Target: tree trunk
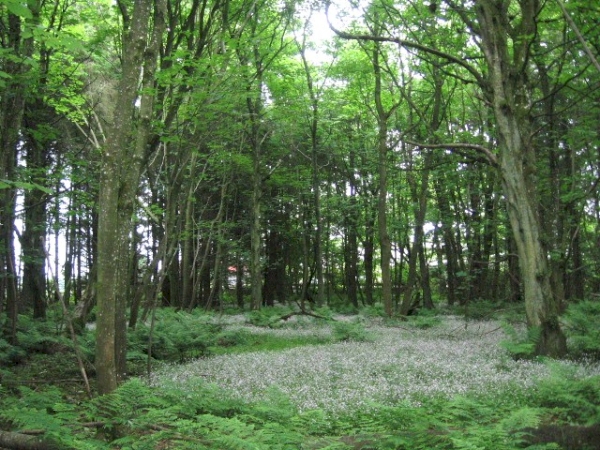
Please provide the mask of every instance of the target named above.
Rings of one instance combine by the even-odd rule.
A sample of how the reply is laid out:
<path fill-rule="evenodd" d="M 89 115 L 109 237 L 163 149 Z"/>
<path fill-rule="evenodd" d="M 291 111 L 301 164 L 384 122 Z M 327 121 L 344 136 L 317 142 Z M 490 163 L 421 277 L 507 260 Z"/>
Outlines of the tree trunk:
<path fill-rule="evenodd" d="M 378 226 L 381 256 L 382 299 L 384 307 L 385 314 L 389 316 L 393 315 L 392 282 L 391 267 L 392 249 L 391 242 L 388 231 L 387 220 L 387 199 L 388 191 L 387 187 L 388 143 L 388 119 L 398 104 L 395 104 L 389 111 L 385 111 L 382 100 L 382 80 L 381 67 L 379 62 L 380 54 L 380 46 L 378 43 L 374 45 L 372 60 L 375 80 L 374 97 L 377 115 L 378 137 L 378 163 L 379 185 L 378 210 Z"/>
<path fill-rule="evenodd" d="M 345 192 L 347 199 L 348 207 L 343 208 L 344 233 L 344 283 L 347 300 L 354 308 L 358 308 L 358 239 L 357 220 L 359 212 L 356 195 L 356 180 L 352 169 L 347 174 L 349 181 L 349 192 Z M 349 148 L 349 165 L 351 169 L 355 167 L 355 153 L 353 148 Z M 365 256 L 367 252 L 365 249 Z"/>
<path fill-rule="evenodd" d="M 300 293 L 300 299 L 301 309 L 305 310 L 305 301 L 311 298 L 310 293 L 310 285 L 312 280 L 310 266 L 311 268 L 310 259 L 310 239 L 312 228 L 310 220 L 310 207 L 304 204 L 310 201 L 301 196 L 302 222 L 303 226 L 301 239 L 302 241 L 302 283 Z"/>
<path fill-rule="evenodd" d="M 33 307 L 33 318 L 45 318 L 46 314 L 46 251 L 45 247 L 46 239 L 46 216 L 47 194 L 39 189 L 30 189 L 25 194 L 24 203 L 25 211 L 24 230 L 21 242 L 22 250 L 23 269 L 22 302 L 28 307 Z M 38 142 L 29 142 L 27 149 L 27 165 L 33 171 L 44 171 L 45 152 Z M 45 173 L 35 175 L 31 173 L 32 178 L 44 177 Z M 55 289 L 60 288 L 55 285 Z"/>
<path fill-rule="evenodd" d="M 265 266 L 263 298 L 266 306 L 274 306 L 275 302 L 277 283 L 278 282 L 279 270 L 278 270 L 282 256 L 280 253 L 280 239 L 278 225 L 272 222 L 269 227 L 269 230 L 266 236 L 265 249 L 265 253 L 266 259 Z"/>
<path fill-rule="evenodd" d="M 253 150 L 253 161 L 254 167 L 252 184 L 251 211 L 251 223 L 250 234 L 251 254 L 250 267 L 251 289 L 251 307 L 255 310 L 260 309 L 263 301 L 262 296 L 262 270 L 263 272 L 262 257 L 263 249 L 261 236 L 262 230 L 261 223 L 262 203 L 261 205 L 262 189 L 262 183 L 260 165 L 260 151 L 259 146 Z"/>
<path fill-rule="evenodd" d="M 21 241 L 23 268 L 22 301 L 27 307 L 33 307 L 33 318 L 42 318 L 46 317 L 46 230 L 48 194 L 37 188 L 24 191 L 25 227 Z M 44 185 L 47 180 L 49 165 L 48 148 L 55 137 L 49 134 L 44 128 L 45 124 L 49 123 L 56 119 L 49 108 L 45 106 L 42 98 L 36 98 L 26 105 L 23 120 L 24 147 L 26 151 L 27 173 L 29 181 L 34 184 Z M 48 55 L 40 56 L 40 89 L 44 89 L 45 82 L 48 69 Z M 55 268 L 58 274 L 58 263 Z"/>
<path fill-rule="evenodd" d="M 404 297 L 400 306 L 399 315 L 408 315 L 414 305 L 413 298 L 418 277 L 417 270 L 417 264 L 419 261 L 419 255 L 423 250 L 424 226 L 427 204 L 427 197 L 429 174 L 429 169 L 432 159 L 431 152 L 425 154 L 424 167 L 418 192 L 413 173 L 408 175 L 407 174 L 412 196 L 412 201 L 415 206 L 415 220 L 413 244 L 409 256 L 409 271 L 404 293 Z M 426 301 L 432 306 L 430 290 L 428 285 L 426 289 L 429 293 L 429 299 Z M 428 281 L 427 274 L 421 273 L 422 281 Z"/>
<path fill-rule="evenodd" d="M 311 116 L 309 126 L 310 130 L 311 150 L 311 158 L 313 205 L 314 209 L 315 219 L 314 251 L 317 285 L 316 305 L 322 306 L 324 302 L 325 296 L 323 269 L 322 230 L 321 207 L 320 181 L 318 160 L 319 152 L 318 132 L 319 116 L 319 104 L 317 94 L 315 90 L 310 66 L 306 58 L 305 45 L 299 46 L 307 83 L 307 87 L 310 99 Z"/>
<path fill-rule="evenodd" d="M 177 301 L 170 303 L 174 306 L 178 307 L 186 307 L 190 310 L 194 307 L 196 298 L 194 286 L 194 271 L 196 266 L 193 255 L 194 253 L 194 239 L 195 232 L 194 228 L 195 218 L 193 217 L 194 203 L 194 185 L 198 184 L 194 178 L 194 173 L 196 160 L 195 153 L 191 157 L 189 178 L 185 181 L 190 184 L 185 194 L 185 200 L 183 206 L 184 210 L 183 217 L 183 232 L 179 239 L 183 241 L 182 246 L 181 275 L 182 282 L 181 287 L 181 294 Z"/>
<path fill-rule="evenodd" d="M 369 205 L 368 204 L 365 213 L 365 237 L 363 242 L 364 252 L 364 263 L 365 279 L 364 286 L 366 302 L 369 305 L 374 305 L 374 300 L 373 292 L 374 288 L 374 259 L 375 247 L 374 238 L 375 218 L 376 210 Z"/>
<path fill-rule="evenodd" d="M 135 0 L 131 17 L 124 15 L 125 32 L 123 43 L 123 70 L 118 90 L 120 95 L 115 107 L 111 131 L 105 144 L 101 167 L 99 200 L 97 296 L 98 305 L 96 339 L 96 361 L 98 392 L 104 394 L 113 391 L 125 375 L 127 285 L 129 280 L 130 234 L 135 201 L 142 164 L 147 145 L 153 101 L 152 93 L 139 93 L 139 82 L 143 72 L 143 88 L 150 88 L 153 82 L 158 48 L 164 24 L 162 20 L 164 10 L 163 5 L 157 5 L 155 12 L 154 35 L 150 46 L 147 45 L 150 18 L 153 7 L 151 0 Z M 139 112 L 136 105 L 139 96 Z M 139 119 L 134 121 L 137 112 Z"/>
<path fill-rule="evenodd" d="M 245 269 L 241 249 L 236 250 L 236 271 L 235 276 L 236 302 L 239 309 L 242 310 L 244 309 L 244 273 Z"/>
<path fill-rule="evenodd" d="M 427 309 L 434 309 L 434 306 L 431 289 L 429 271 L 429 267 L 426 260 L 425 249 L 424 243 L 422 238 L 418 249 L 421 280 L 421 284 L 423 295 L 423 307 Z"/>
<path fill-rule="evenodd" d="M 344 258 L 345 288 L 348 301 L 352 304 L 354 308 L 358 308 L 358 249 L 356 216 L 357 212 L 355 195 L 352 186 L 349 200 L 350 204 L 349 208 L 345 209 L 345 233 Z"/>
<path fill-rule="evenodd" d="M 16 344 L 17 338 L 18 301 L 16 259 L 14 244 L 15 202 L 17 191 L 14 185 L 9 184 L 16 181 L 17 154 L 24 111 L 28 80 L 24 76 L 30 69 L 30 61 L 33 55 L 34 41 L 33 35 L 29 32 L 29 37 L 22 36 L 25 27 L 28 31 L 39 23 L 40 15 L 40 1 L 31 1 L 26 4 L 32 14 L 24 28 L 21 17 L 8 12 L 7 17 L 7 29 L 3 31 L 3 49 L 7 51 L 2 70 L 9 78 L 0 96 L 0 178 L 9 182 L 0 193 L 0 310 L 5 309 L 8 318 L 2 331 L 4 335 L 11 344 Z"/>
<path fill-rule="evenodd" d="M 454 223 L 450 206 L 447 196 L 447 193 L 443 190 L 444 182 L 437 177 L 434 184 L 442 228 L 442 235 L 444 251 L 446 260 L 446 290 L 448 305 L 452 306 L 458 301 L 458 289 L 459 285 L 458 278 L 459 267 L 458 266 L 458 256 L 456 250 L 456 243 L 453 224 Z"/>
<path fill-rule="evenodd" d="M 248 91 L 247 104 L 250 117 L 250 138 L 253 168 L 252 177 L 252 185 L 250 211 L 251 220 L 250 233 L 250 253 L 251 303 L 252 309 L 257 310 L 261 308 L 263 301 L 262 291 L 263 273 L 263 268 L 262 215 L 263 178 L 262 157 L 262 148 L 263 138 L 260 134 L 260 120 L 262 105 L 261 93 L 263 86 L 263 71 L 260 60 L 256 60 L 256 90 L 252 92 L 253 86 L 249 84 Z"/>
<path fill-rule="evenodd" d="M 498 137 L 500 171 L 511 225 L 518 253 L 526 308 L 528 327 L 540 329 L 540 335 L 536 349 L 536 354 L 559 357 L 566 353 L 566 340 L 558 321 L 559 306 L 551 287 L 547 255 L 541 241 L 541 229 L 537 208 L 538 197 L 534 180 L 535 166 L 535 156 L 529 129 L 530 118 L 526 102 L 526 74 L 528 53 L 532 39 L 536 36 L 536 19 L 539 12 L 539 0 L 524 0 L 520 2 L 521 16 L 516 28 L 509 30 L 510 20 L 508 16 L 509 0 L 479 0 L 476 7 L 481 34 L 481 43 L 487 62 L 491 101 L 495 117 Z M 513 40 L 512 57 L 509 53 L 508 37 Z"/>
<path fill-rule="evenodd" d="M 266 261 L 264 281 L 264 303 L 268 306 L 273 306 L 276 300 L 283 303 L 288 299 L 288 277 L 286 271 L 286 246 L 284 230 L 287 230 L 287 214 L 278 207 L 271 211 L 272 216 L 268 226 L 268 230 L 265 247 L 266 251 Z"/>

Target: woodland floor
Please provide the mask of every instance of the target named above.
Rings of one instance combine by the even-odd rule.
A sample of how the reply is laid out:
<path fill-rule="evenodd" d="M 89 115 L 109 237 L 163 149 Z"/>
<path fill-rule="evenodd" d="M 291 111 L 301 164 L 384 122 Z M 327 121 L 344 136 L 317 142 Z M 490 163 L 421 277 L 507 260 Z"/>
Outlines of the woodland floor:
<path fill-rule="evenodd" d="M 264 425 L 264 414 L 283 427 L 289 426 L 290 440 L 303 444 L 286 446 L 259 444 L 246 447 L 259 449 L 292 448 L 482 448 L 532 448 L 600 449 L 600 404 L 593 404 L 600 398 L 571 392 L 570 385 L 577 391 L 589 381 L 600 382 L 600 364 L 587 361 L 544 361 L 518 357 L 511 353 L 524 333 L 519 326 L 507 327 L 497 320 L 467 320 L 454 316 L 412 318 L 408 321 L 393 321 L 363 315 L 333 316 L 329 320 L 297 315 L 281 320 L 281 313 L 261 316 L 236 315 L 204 317 L 197 326 L 215 326 L 219 336 L 195 358 L 188 358 L 189 348 L 170 362 L 154 361 L 152 377 L 146 377 L 146 360 L 131 357 L 129 370 L 155 390 L 193 396 L 201 389 L 210 389 L 217 404 L 249 404 L 247 411 L 225 420 L 244 421 L 243 416 L 252 416 L 247 442 L 263 442 L 252 433 Z M 75 357 L 65 346 L 55 344 L 0 372 L 2 388 L 14 393 L 23 387 L 42 392 L 50 386 L 58 387 L 65 403 L 84 404 L 87 398 Z M 148 446 L 114 446 L 88 448 L 193 448 L 174 440 L 151 441 L 149 432 L 133 428 L 133 434 L 148 441 Z M 576 418 L 566 403 L 576 401 L 580 394 L 587 398 L 582 404 L 591 413 Z M 427 421 L 418 433 L 407 428 L 400 438 L 394 435 L 394 427 L 401 428 L 412 421 Z M 510 436 L 525 432 L 529 438 L 495 446 L 498 436 Z M 203 445 L 196 448 L 229 448 L 216 437 L 213 445 Z M 5 419 L 0 419 L 0 429 L 20 429 Z M 93 388 L 94 366 L 88 362 L 86 366 Z M 565 399 L 552 404 L 553 389 Z M 436 404 L 451 411 L 443 414 L 436 410 Z M 177 427 L 166 422 L 155 429 Z M 500 413 L 491 411 L 492 405 L 498 405 Z M 218 417 L 220 413 L 210 410 L 210 416 Z"/>

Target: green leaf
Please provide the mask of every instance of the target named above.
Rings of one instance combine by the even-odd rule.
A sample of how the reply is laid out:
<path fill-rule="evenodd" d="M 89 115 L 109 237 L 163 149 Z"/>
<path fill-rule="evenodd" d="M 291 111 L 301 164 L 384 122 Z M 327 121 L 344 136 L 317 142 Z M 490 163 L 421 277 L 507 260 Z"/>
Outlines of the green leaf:
<path fill-rule="evenodd" d="M 6 189 L 10 188 L 28 190 L 33 190 L 35 189 L 40 190 L 48 194 L 52 194 L 53 190 L 51 189 L 36 183 L 32 183 L 19 181 L 4 180 L 0 180 L 0 189 Z"/>
<path fill-rule="evenodd" d="M 7 8 L 10 13 L 15 15 L 26 19 L 30 19 L 33 17 L 31 12 L 27 6 L 17 0 L 1 0 L 0 4 L 1 3 L 5 4 Z"/>

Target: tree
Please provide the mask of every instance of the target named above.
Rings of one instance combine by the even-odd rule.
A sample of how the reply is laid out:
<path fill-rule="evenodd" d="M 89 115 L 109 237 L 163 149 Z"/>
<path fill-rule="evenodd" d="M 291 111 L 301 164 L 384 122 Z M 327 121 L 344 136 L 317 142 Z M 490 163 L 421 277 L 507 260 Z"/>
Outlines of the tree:
<path fill-rule="evenodd" d="M 388 190 L 388 121 L 400 103 L 399 101 L 393 103 L 387 109 L 382 98 L 382 69 L 380 61 L 381 53 L 381 47 L 380 43 L 375 43 L 371 56 L 375 78 L 374 97 L 378 131 L 377 147 L 379 184 L 378 191 L 378 227 L 381 258 L 382 298 L 385 311 L 388 316 L 393 315 L 391 263 L 392 249 L 388 228 L 388 208 L 387 204 Z"/>
<path fill-rule="evenodd" d="M 3 333 L 11 343 L 16 343 L 18 304 L 17 267 L 14 242 L 15 209 L 17 192 L 16 185 L 16 173 L 19 139 L 25 107 L 26 97 L 30 87 L 28 74 L 32 68 L 34 49 L 34 35 L 33 30 L 40 22 L 41 1 L 31 1 L 26 7 L 16 2 L 8 2 L 0 11 L 3 58 L 0 72 L 7 81 L 2 83 L 0 115 L 0 179 L 2 183 L 0 209 L 0 307 L 4 305 L 8 318 Z"/>
<path fill-rule="evenodd" d="M 71 298 L 86 299 L 82 312 L 90 309 L 97 291 L 99 392 L 111 392 L 125 372 L 126 306 L 131 306 L 129 321 L 132 328 L 156 306 L 220 308 L 235 266 L 237 306 L 244 307 L 244 295 L 251 294 L 253 308 L 289 301 L 292 296 L 315 303 L 375 304 L 380 286 L 386 314 L 409 312 L 417 299 L 429 306 L 437 299 L 429 291 L 429 276 L 438 278 L 441 295 L 462 306 L 479 299 L 525 301 L 529 326 L 539 330 L 538 353 L 556 356 L 565 352 L 558 316 L 566 303 L 597 293 L 599 167 L 597 86 L 600 76 L 594 50 L 600 47 L 596 24 L 590 19 L 598 8 L 577 0 L 565 3 L 528 0 L 370 2 L 363 12 L 326 50 L 332 58 L 326 64 L 313 61 L 309 26 L 294 3 L 265 0 L 130 0 L 93 2 L 107 12 L 100 23 L 85 3 L 71 9 L 71 3 L 3 0 L 0 5 L 0 309 L 4 337 L 16 342 L 18 312 L 43 317 L 46 305 L 45 247 L 52 236 L 56 248 L 67 242 L 64 282 L 55 283 Z M 428 224 L 433 226 L 433 247 L 429 245 Z"/>
<path fill-rule="evenodd" d="M 324 301 L 324 282 L 323 259 L 322 241 L 323 229 L 321 207 L 321 195 L 319 171 L 319 150 L 320 145 L 318 132 L 320 115 L 319 106 L 319 94 L 318 89 L 314 84 L 313 76 L 311 72 L 311 68 L 306 55 L 306 40 L 307 26 L 310 19 L 310 15 L 305 24 L 303 37 L 301 43 L 297 43 L 305 72 L 307 88 L 310 100 L 310 107 L 311 113 L 309 125 L 309 130 L 311 153 L 312 183 L 315 230 L 313 242 L 314 252 L 314 262 L 316 270 L 317 286 L 317 305 L 323 305 Z"/>
<path fill-rule="evenodd" d="M 405 48 L 418 51 L 422 54 L 440 57 L 466 70 L 469 77 L 477 83 L 487 97 L 494 115 L 498 141 L 498 162 L 507 204 L 508 214 L 518 250 L 527 316 L 529 326 L 541 330 L 536 352 L 543 355 L 560 356 L 566 352 L 565 339 L 558 322 L 559 306 L 551 286 L 546 250 L 543 245 L 538 212 L 538 198 L 533 180 L 535 169 L 535 151 L 531 137 L 531 118 L 528 111 L 529 87 L 527 83 L 528 65 L 532 45 L 537 38 L 537 21 L 542 7 L 537 0 L 525 0 L 516 5 L 506 0 L 480 1 L 470 5 L 458 5 L 450 0 L 446 0 L 446 4 L 463 22 L 468 31 L 476 38 L 486 62 L 486 70 L 480 70 L 459 57 L 413 41 L 378 34 L 357 34 L 335 31 L 341 38 L 382 42 L 393 42 Z M 471 146 L 484 154 L 491 163 L 496 164 L 496 157 L 488 150 Z"/>
<path fill-rule="evenodd" d="M 95 362 L 97 373 L 98 391 L 103 394 L 113 391 L 125 375 L 126 337 L 126 310 L 129 275 L 130 239 L 135 199 L 149 135 L 151 114 L 153 109 L 153 87 L 156 62 L 164 28 L 165 4 L 161 1 L 135 0 L 132 10 L 124 2 L 118 1 L 124 28 L 122 47 L 122 72 L 118 87 L 119 95 L 103 152 L 101 165 L 100 190 L 98 202 L 99 220 L 98 232 L 97 307 L 96 356 Z"/>
<path fill-rule="evenodd" d="M 518 10 L 509 12 L 510 2 L 505 0 L 479 1 L 475 7 L 477 16 L 477 32 L 481 39 L 481 47 L 487 62 L 487 80 L 489 87 L 486 93 L 489 97 L 496 121 L 500 169 L 509 217 L 518 252 L 529 327 L 540 328 L 541 334 L 536 350 L 539 355 L 562 356 L 566 351 L 566 340 L 558 322 L 559 302 L 551 285 L 547 251 L 542 242 L 542 231 L 537 204 L 539 200 L 535 179 L 535 145 L 532 140 L 531 119 L 529 114 L 528 69 L 531 48 L 537 35 L 538 19 L 542 7 L 537 0 L 524 0 L 519 2 Z M 512 12 L 518 14 L 513 20 Z"/>
<path fill-rule="evenodd" d="M 252 309 L 260 309 L 263 302 L 263 259 L 264 247 L 262 239 L 263 229 L 263 184 L 274 168 L 266 168 L 264 153 L 272 131 L 265 120 L 265 92 L 269 90 L 264 77 L 272 64 L 289 43 L 284 39 L 285 33 L 291 19 L 288 5 L 283 5 L 283 11 L 277 11 L 278 7 L 266 1 L 251 4 L 246 11 L 247 16 L 237 29 L 231 28 L 232 37 L 237 38 L 235 51 L 237 55 L 243 81 L 247 120 L 246 125 L 247 145 L 250 151 L 252 164 L 252 181 L 250 205 L 250 268 Z"/>

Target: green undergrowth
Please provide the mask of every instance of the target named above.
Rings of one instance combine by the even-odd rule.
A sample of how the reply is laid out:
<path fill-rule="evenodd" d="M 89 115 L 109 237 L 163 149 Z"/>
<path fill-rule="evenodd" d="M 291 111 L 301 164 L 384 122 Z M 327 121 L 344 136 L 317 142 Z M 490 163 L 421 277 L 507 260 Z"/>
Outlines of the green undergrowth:
<path fill-rule="evenodd" d="M 458 306 L 446 307 L 446 312 L 463 317 L 468 320 L 501 320 L 509 322 L 519 321 L 523 321 L 525 317 L 525 312 L 524 305 L 520 304 L 496 303 L 489 301 L 482 300 L 480 301 L 473 301 L 466 304 Z"/>
<path fill-rule="evenodd" d="M 127 361 L 129 375 L 139 375 L 146 374 L 148 355 L 153 362 L 181 363 L 199 357 L 256 351 L 279 351 L 300 346 L 326 344 L 331 343 L 331 337 L 311 334 L 300 335 L 290 334 L 251 333 L 243 327 L 228 327 L 227 322 L 228 318 L 200 310 L 190 313 L 164 308 L 157 311 L 153 326 L 149 320 L 128 331 L 128 346 Z M 18 323 L 18 345 L 11 345 L 0 336 L 0 380 L 6 386 L 15 386 L 23 383 L 35 387 L 46 383 L 66 385 L 70 391 L 78 392 L 77 384 L 81 379 L 77 361 L 73 349 L 74 345 L 61 318 L 52 312 L 47 320 L 35 320 L 28 316 L 20 316 Z M 77 345 L 82 356 L 84 367 L 92 379 L 94 374 L 95 331 L 91 328 L 84 328 L 77 336 Z M 280 316 L 285 310 L 266 310 L 264 314 L 273 317 Z M 297 327 L 309 326 L 311 320 L 305 319 Z"/>
<path fill-rule="evenodd" d="M 275 386 L 262 401 L 250 404 L 233 398 L 215 386 L 200 379 L 184 386 L 176 383 L 156 387 L 139 378 L 133 377 L 112 394 L 87 400 L 83 389 L 71 343 L 63 326 L 54 321 L 36 321 L 24 319 L 19 325 L 20 346 L 12 346 L 0 339 L 0 431 L 24 432 L 44 430 L 41 440 L 62 449 L 399 449 L 518 449 L 599 448 L 586 435 L 592 436 L 600 422 L 600 377 L 580 378 L 570 366 L 552 365 L 552 375 L 530 390 L 517 387 L 475 395 L 426 398 L 391 405 L 369 404 L 359 410 L 336 415 L 317 409 L 300 411 Z M 148 351 L 154 360 L 178 363 L 192 358 L 255 351 L 279 351 L 299 346 L 327 344 L 344 341 L 368 342 L 376 338 L 369 329 L 368 320 L 379 315 L 374 311 L 351 317 L 339 318 L 325 308 L 315 312 L 316 317 L 299 314 L 288 317 L 295 310 L 278 308 L 246 314 L 242 321 L 203 312 L 184 313 L 168 309 L 158 310 L 149 346 L 151 323 L 145 322 L 129 333 L 130 352 L 128 356 L 131 372 L 143 375 Z M 424 330 L 439 326 L 441 318 L 425 312 L 405 319 L 390 319 L 383 324 Z M 93 330 L 84 330 L 78 337 L 93 384 Z M 587 304 L 571 319 L 570 339 L 589 332 L 591 317 L 585 322 Z M 507 347 L 509 353 L 528 352 L 528 344 L 536 336 L 519 336 L 508 325 L 504 331 L 513 342 Z M 595 345 L 581 338 L 577 354 L 592 355 Z M 575 446 L 561 441 L 570 433 Z M 317 332 L 326 327 L 331 330 L 330 334 Z"/>
<path fill-rule="evenodd" d="M 560 448 L 556 444 L 544 443 L 532 444 L 532 430 L 550 420 L 562 423 L 597 423 L 600 394 L 600 379 L 578 380 L 558 371 L 555 376 L 542 383 L 536 392 L 513 392 L 507 397 L 498 391 L 489 396 L 461 396 L 453 398 L 435 398 L 392 406 L 372 404 L 355 413 L 333 417 L 320 410 L 298 411 L 287 398 L 274 388 L 262 402 L 249 404 L 231 398 L 214 386 L 200 382 L 184 387 L 167 385 L 157 389 L 138 378 L 128 381 L 112 394 L 82 402 L 71 402 L 56 386 L 34 390 L 27 387 L 18 388 L 18 395 L 8 396 L 6 391 L 2 392 L 0 423 L 22 432 L 35 428 L 47 431 L 41 439 L 63 449 L 349 449 L 517 449 L 521 448 L 542 449 Z"/>
<path fill-rule="evenodd" d="M 569 305 L 566 312 L 563 317 L 563 327 L 569 339 L 570 353 L 577 357 L 589 357 L 600 360 L 600 301 L 588 301 L 574 303 Z"/>
<path fill-rule="evenodd" d="M 215 346 L 208 347 L 212 355 L 219 355 L 261 351 L 280 351 L 301 346 L 314 345 L 323 345 L 331 343 L 331 339 L 317 335 L 313 336 L 308 335 L 306 336 L 286 336 L 267 334 L 255 334 L 246 332 L 241 330 L 229 333 L 225 333 L 217 342 Z"/>

